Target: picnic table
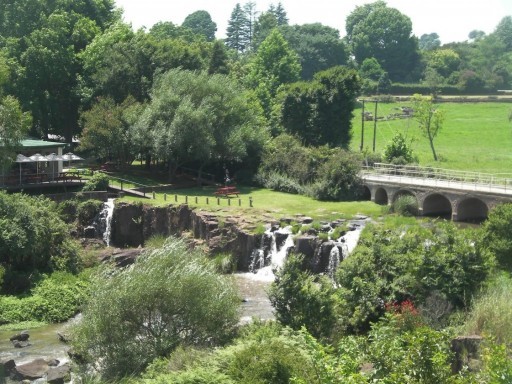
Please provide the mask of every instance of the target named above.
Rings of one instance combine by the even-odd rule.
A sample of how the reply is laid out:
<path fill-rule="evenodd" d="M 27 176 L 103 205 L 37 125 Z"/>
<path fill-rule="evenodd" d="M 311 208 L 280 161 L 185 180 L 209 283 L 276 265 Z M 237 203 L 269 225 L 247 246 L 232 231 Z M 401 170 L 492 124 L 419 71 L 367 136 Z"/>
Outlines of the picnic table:
<path fill-rule="evenodd" d="M 228 197 L 231 195 L 235 195 L 237 198 L 240 193 L 235 186 L 225 186 L 223 187 L 219 187 L 214 193 L 215 195 L 220 196 Z"/>
<path fill-rule="evenodd" d="M 61 181 L 66 182 L 75 180 L 79 181 L 83 180 L 82 179 L 79 172 L 77 171 L 68 171 L 66 172 L 60 172 L 58 176 L 53 180 L 58 181 L 56 182 Z"/>

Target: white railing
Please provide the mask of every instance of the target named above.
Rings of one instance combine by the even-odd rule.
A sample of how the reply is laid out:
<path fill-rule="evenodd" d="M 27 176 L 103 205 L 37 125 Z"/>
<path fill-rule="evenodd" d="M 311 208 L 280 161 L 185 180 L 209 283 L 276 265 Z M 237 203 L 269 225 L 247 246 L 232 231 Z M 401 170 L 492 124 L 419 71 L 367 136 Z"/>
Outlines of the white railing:
<path fill-rule="evenodd" d="M 362 172 L 363 178 L 379 177 L 378 178 L 405 184 L 411 184 L 452 188 L 467 190 L 475 190 L 488 192 L 512 194 L 512 173 L 491 174 L 487 173 L 452 170 L 430 167 L 425 167 L 410 165 L 396 165 L 381 163 L 376 163 L 371 166 L 364 166 Z"/>

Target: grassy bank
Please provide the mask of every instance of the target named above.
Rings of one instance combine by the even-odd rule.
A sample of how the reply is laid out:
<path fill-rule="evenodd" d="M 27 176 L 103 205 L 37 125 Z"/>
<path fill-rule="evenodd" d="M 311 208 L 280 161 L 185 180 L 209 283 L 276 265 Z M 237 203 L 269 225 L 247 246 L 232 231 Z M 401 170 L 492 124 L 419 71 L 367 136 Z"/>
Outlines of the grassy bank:
<path fill-rule="evenodd" d="M 168 190 L 155 193 L 156 199 L 144 200 L 144 203 L 158 205 L 187 203 L 198 208 L 215 212 L 220 216 L 243 215 L 248 220 L 252 219 L 257 221 L 264 218 L 271 218 L 278 219 L 284 217 L 292 217 L 299 214 L 311 217 L 316 220 L 328 220 L 341 217 L 350 218 L 357 214 L 375 217 L 382 213 L 382 207 L 369 201 L 339 202 L 321 202 L 305 196 L 277 192 L 266 189 L 242 186 L 238 188 L 241 193 L 238 198 L 231 198 L 229 206 L 227 198 L 217 198 L 214 194 L 216 187 L 208 187 Z M 125 196 L 124 200 L 133 201 L 138 199 Z M 249 205 L 252 198 L 252 207 Z"/>
<path fill-rule="evenodd" d="M 512 125 L 507 118 L 512 107 L 510 103 L 491 102 L 487 103 L 469 103 L 443 103 L 438 106 L 445 111 L 445 120 L 442 128 L 434 142 L 440 161 L 434 163 L 428 140 L 422 136 L 417 123 L 414 118 L 406 119 L 382 120 L 377 121 L 376 137 L 376 152 L 381 154 L 396 132 L 402 132 L 407 138 L 412 140 L 412 147 L 421 165 L 450 169 L 495 173 L 510 173 L 512 169 Z M 360 151 L 362 123 L 361 118 L 361 108 L 354 111 L 353 128 L 353 136 L 351 147 L 354 151 Z M 403 106 L 411 106 L 407 101 L 398 103 L 378 103 L 378 116 L 386 116 L 399 112 L 397 108 Z M 364 140 L 363 147 L 373 151 L 374 121 L 366 121 L 364 127 Z M 374 113 L 374 103 L 366 103 L 366 110 Z"/>

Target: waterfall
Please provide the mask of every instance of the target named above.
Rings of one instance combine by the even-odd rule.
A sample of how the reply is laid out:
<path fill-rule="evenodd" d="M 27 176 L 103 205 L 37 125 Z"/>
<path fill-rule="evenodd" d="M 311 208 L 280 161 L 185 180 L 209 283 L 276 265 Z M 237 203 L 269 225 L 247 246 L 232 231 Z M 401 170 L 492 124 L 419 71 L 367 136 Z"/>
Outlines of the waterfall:
<path fill-rule="evenodd" d="M 273 281 L 275 277 L 273 271 L 279 268 L 283 265 L 290 248 L 294 245 L 293 238 L 291 234 L 291 226 L 272 232 L 269 228 L 262 237 L 260 248 L 253 250 L 251 257 L 251 262 L 249 267 L 250 273 L 245 275 L 254 280 L 265 281 Z"/>
<path fill-rule="evenodd" d="M 103 205 L 102 209 L 99 214 L 96 221 L 96 227 L 99 234 L 101 234 L 104 241 L 107 246 L 111 245 L 110 244 L 111 234 L 111 223 L 114 207 L 114 198 L 109 198 Z"/>

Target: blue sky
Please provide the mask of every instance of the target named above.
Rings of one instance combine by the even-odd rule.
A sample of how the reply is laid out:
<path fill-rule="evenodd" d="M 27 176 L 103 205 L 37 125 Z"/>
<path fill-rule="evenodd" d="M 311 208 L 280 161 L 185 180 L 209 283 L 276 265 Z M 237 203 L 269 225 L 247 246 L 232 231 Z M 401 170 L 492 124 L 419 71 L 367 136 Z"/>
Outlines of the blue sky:
<path fill-rule="evenodd" d="M 413 33 L 419 37 L 423 34 L 435 32 L 439 34 L 442 43 L 467 40 L 468 33 L 476 29 L 490 34 L 504 16 L 512 16 L 512 0 L 386 0 L 387 6 L 396 8 L 401 12 L 411 18 L 413 25 Z M 124 9 L 124 19 L 136 29 L 144 26 L 149 29 L 153 24 L 159 21 L 171 21 L 176 24 L 181 24 L 186 16 L 197 10 L 205 10 L 209 12 L 213 20 L 218 26 L 217 35 L 218 39 L 224 37 L 228 19 L 236 3 L 244 4 L 248 2 L 243 0 L 189 0 L 185 1 L 165 0 L 116 0 L 116 4 Z M 312 1 L 298 0 L 281 0 L 290 20 L 290 24 L 302 24 L 319 22 L 339 30 L 342 37 L 345 33 L 344 27 L 347 15 L 351 13 L 357 5 L 373 2 L 372 0 L 316 0 Z M 278 0 L 273 1 L 261 0 L 255 1 L 257 10 L 261 12 L 267 10 L 270 4 L 277 4 Z"/>

